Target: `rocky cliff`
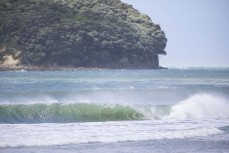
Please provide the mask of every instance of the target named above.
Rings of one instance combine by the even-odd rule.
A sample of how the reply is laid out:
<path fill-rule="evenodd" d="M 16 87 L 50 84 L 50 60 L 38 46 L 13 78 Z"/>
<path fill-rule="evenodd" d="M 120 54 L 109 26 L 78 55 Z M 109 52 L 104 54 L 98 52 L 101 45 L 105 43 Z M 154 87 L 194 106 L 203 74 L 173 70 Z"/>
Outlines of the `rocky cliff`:
<path fill-rule="evenodd" d="M 166 54 L 165 49 L 167 40 L 164 33 L 158 24 L 154 24 L 148 16 L 141 13 L 128 4 L 123 3 L 119 0 L 1 0 L 0 3 L 0 61 L 4 62 L 4 57 L 10 56 L 19 61 L 18 65 L 37 66 L 61 66 L 84 67 L 117 68 L 159 68 L 158 54 Z"/>

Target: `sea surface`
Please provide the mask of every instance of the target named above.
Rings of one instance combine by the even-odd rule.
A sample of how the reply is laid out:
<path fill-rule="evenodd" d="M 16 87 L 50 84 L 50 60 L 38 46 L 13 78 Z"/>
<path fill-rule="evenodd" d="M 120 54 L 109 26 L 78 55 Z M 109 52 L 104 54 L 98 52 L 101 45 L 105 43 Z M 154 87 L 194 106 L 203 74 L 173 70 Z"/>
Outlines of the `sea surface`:
<path fill-rule="evenodd" d="M 65 71 L 16 71 L 0 72 L 0 153 L 29 152 L 64 153 L 68 152 L 91 153 L 169 153 L 229 153 L 229 68 L 170 68 L 167 70 L 87 70 Z"/>

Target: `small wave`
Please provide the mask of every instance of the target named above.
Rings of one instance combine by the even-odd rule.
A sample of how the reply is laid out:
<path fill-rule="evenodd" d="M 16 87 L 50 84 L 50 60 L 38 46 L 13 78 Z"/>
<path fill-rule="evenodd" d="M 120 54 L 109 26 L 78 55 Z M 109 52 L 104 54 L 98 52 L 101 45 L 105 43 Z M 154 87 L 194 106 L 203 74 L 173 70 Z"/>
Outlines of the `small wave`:
<path fill-rule="evenodd" d="M 0 105 L 0 123 L 59 123 L 82 122 L 87 122 L 110 121 L 133 120 L 141 120 L 144 116 L 143 114 L 132 107 L 128 106 L 116 105 L 89 104 L 82 103 L 74 104 L 60 104 L 56 103 L 54 104 L 33 104 L 27 105 L 23 104 L 13 105 Z"/>
<path fill-rule="evenodd" d="M 229 133 L 229 126 L 225 126 L 218 128 L 223 131 L 225 133 Z"/>
<path fill-rule="evenodd" d="M 29 72 L 27 70 L 23 69 L 15 71 L 16 72 Z"/>

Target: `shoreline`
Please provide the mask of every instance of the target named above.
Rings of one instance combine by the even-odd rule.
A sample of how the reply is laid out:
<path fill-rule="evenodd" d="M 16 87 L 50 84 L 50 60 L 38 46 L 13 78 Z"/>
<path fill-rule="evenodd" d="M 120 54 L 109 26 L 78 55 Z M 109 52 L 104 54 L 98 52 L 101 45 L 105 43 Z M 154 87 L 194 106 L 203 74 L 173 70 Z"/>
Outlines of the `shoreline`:
<path fill-rule="evenodd" d="M 29 71 L 67 71 L 65 70 L 69 71 L 82 70 L 94 70 L 107 69 L 109 68 L 96 68 L 98 67 L 93 68 L 77 67 L 63 67 L 65 66 L 52 67 L 36 66 L 0 66 L 0 72 L 3 71 L 18 71 L 22 70 Z"/>
<path fill-rule="evenodd" d="M 43 66 L 25 66 L 21 65 L 19 66 L 0 66 L 0 72 L 3 71 L 19 71 L 23 70 L 30 71 L 67 71 L 84 70 L 112 70 L 129 69 L 127 68 L 108 68 L 92 67 L 77 67 L 57 66 L 56 67 L 50 66 L 51 67 Z M 153 69 L 145 68 L 146 71 L 147 69 L 150 70 L 158 70 L 169 69 L 164 67 L 163 67 L 160 67 L 156 68 L 151 68 Z M 144 68 L 138 69 L 140 68 L 136 68 L 136 70 L 143 70 Z M 130 70 L 134 70 L 132 67 Z"/>

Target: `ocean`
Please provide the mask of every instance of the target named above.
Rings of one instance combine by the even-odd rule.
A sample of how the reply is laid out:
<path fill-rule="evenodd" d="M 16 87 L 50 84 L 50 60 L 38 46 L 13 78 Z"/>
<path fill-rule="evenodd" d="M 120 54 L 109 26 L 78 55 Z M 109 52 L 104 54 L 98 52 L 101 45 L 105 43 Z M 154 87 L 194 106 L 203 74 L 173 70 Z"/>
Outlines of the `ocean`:
<path fill-rule="evenodd" d="M 23 152 L 27 153 L 34 152 L 49 152 L 64 153 L 68 152 L 91 153 L 99 153 L 103 152 L 110 153 L 199 153 L 225 153 L 229 152 L 229 68 L 170 68 L 166 70 L 91 70 L 59 71 L 10 71 L 0 72 L 0 153 L 6 153 Z"/>

